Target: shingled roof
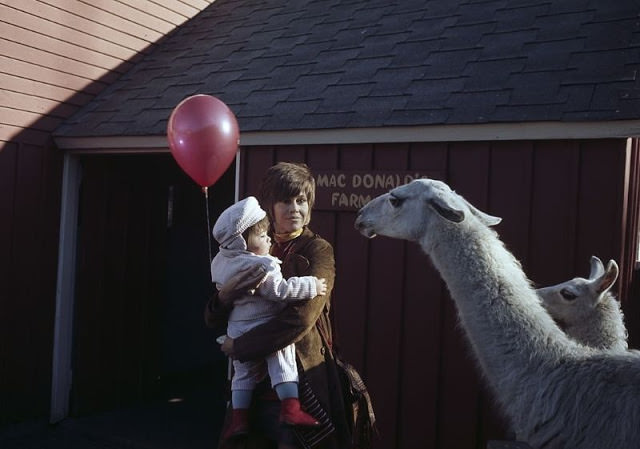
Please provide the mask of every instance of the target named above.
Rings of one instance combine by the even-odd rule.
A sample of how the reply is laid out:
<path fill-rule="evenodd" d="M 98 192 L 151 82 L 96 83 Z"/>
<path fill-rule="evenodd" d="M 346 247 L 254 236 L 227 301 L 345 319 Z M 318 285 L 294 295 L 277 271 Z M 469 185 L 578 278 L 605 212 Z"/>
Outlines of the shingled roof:
<path fill-rule="evenodd" d="M 235 112 L 242 132 L 343 129 L 367 127 L 385 127 L 549 121 L 558 122 L 630 120 L 640 119 L 640 8 L 637 0 L 218 0 L 172 34 L 147 57 L 59 128 L 57 136 L 137 136 L 164 135 L 171 110 L 185 97 L 198 93 L 216 95 Z"/>

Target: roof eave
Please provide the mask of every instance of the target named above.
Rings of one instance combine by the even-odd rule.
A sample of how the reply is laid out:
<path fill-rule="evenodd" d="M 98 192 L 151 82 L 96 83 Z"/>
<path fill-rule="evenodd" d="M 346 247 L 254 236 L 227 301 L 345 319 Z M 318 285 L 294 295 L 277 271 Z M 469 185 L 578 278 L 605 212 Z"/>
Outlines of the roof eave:
<path fill-rule="evenodd" d="M 540 122 L 485 124 L 417 126 L 308 130 L 274 131 L 255 131 L 241 132 L 240 141 L 241 146 L 269 146 L 333 144 L 390 143 L 423 142 L 483 141 L 524 140 L 628 138 L 640 136 L 640 120 L 621 120 L 602 122 Z M 81 137 L 59 136 L 55 137 L 55 142 L 60 149 L 75 153 L 112 153 L 169 152 L 168 140 L 165 135 L 148 136 L 87 136 Z"/>

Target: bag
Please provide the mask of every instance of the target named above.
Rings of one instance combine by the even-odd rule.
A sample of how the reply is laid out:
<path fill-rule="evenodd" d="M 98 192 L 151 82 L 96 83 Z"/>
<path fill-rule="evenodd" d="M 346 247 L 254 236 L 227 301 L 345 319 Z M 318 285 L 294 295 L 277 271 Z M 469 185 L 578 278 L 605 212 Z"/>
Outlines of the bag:
<path fill-rule="evenodd" d="M 352 438 L 352 449 L 369 449 L 374 435 L 378 435 L 375 424 L 376 420 L 369 394 L 362 378 L 353 366 L 343 360 L 332 350 L 333 357 L 341 386 Z M 305 428 L 294 428 L 294 433 L 303 449 L 311 449 L 336 430 L 328 415 L 315 396 L 303 371 L 301 371 L 299 382 L 299 396 L 303 408 L 320 422 L 320 426 Z"/>
<path fill-rule="evenodd" d="M 339 357 L 334 350 L 333 354 L 341 381 L 344 401 L 351 419 L 352 440 L 353 448 L 358 449 L 367 449 L 371 447 L 373 436 L 377 435 L 376 420 L 371 399 L 365 384 L 357 370 L 350 364 Z"/>
<path fill-rule="evenodd" d="M 343 394 L 343 400 L 347 409 L 352 439 L 352 447 L 355 449 L 370 449 L 373 437 L 378 434 L 376 426 L 376 420 L 371 399 L 365 384 L 356 368 L 341 358 L 337 352 L 328 333 L 324 328 L 322 323 L 318 319 L 316 326 L 325 343 L 331 351 L 339 377 Z"/>

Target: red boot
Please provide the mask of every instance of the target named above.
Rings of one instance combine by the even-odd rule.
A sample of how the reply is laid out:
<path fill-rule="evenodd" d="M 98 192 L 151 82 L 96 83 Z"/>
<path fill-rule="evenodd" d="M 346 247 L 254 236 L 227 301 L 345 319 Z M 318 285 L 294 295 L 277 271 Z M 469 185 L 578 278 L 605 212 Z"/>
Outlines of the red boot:
<path fill-rule="evenodd" d="M 248 415 L 249 409 L 232 409 L 231 422 L 225 431 L 223 437 L 224 440 L 240 435 L 247 434 L 249 429 L 248 422 Z"/>
<path fill-rule="evenodd" d="M 318 421 L 310 415 L 302 410 L 300 403 L 298 398 L 286 398 L 281 400 L 280 421 L 286 424 L 301 426 L 315 426 L 320 425 Z"/>

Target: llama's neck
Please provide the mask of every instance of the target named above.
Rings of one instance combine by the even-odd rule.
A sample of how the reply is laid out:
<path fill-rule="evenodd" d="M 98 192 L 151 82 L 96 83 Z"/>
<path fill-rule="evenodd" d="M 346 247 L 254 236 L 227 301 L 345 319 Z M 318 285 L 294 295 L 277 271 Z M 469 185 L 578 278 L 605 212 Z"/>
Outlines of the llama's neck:
<path fill-rule="evenodd" d="M 568 351 L 564 345 L 568 340 L 540 304 L 535 293 L 516 259 L 506 249 L 494 231 L 482 225 L 467 222 L 475 219 L 469 218 L 460 225 L 446 224 L 435 242 L 426 237 L 421 243 L 445 281 L 458 310 L 459 316 L 481 366 L 490 383 L 496 388 L 498 395 L 504 404 L 518 397 L 518 390 L 524 378 L 544 375 L 540 371 L 541 367 L 553 366 L 560 356 Z"/>
<path fill-rule="evenodd" d="M 605 349 L 628 350 L 627 339 L 627 333 L 622 312 L 617 301 L 610 293 L 606 293 L 589 315 L 573 323 L 568 324 L 562 327 L 568 335 L 581 343 L 591 347 Z"/>

